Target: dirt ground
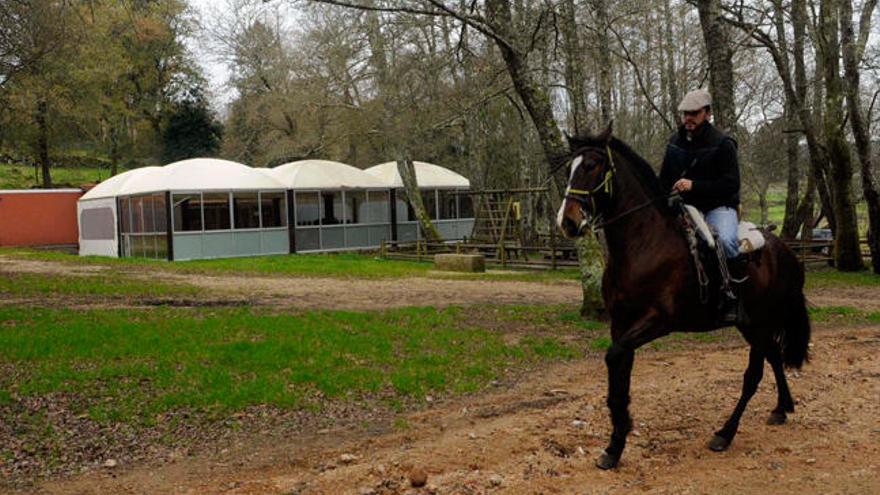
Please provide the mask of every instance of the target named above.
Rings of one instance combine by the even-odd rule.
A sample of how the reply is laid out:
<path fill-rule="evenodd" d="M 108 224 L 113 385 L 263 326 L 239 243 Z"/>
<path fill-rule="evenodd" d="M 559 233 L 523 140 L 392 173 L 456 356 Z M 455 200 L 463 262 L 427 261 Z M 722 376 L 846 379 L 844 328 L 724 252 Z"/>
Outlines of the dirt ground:
<path fill-rule="evenodd" d="M 174 458 L 162 463 L 97 469 L 73 478 L 47 481 L 32 489 L 41 494 L 168 493 L 193 494 L 379 494 L 402 493 L 472 494 L 633 493 L 880 493 L 880 326 L 815 325 L 811 361 L 800 371 L 789 371 L 789 382 L 798 406 L 785 426 L 768 426 L 763 422 L 775 403 L 775 388 L 769 367 L 731 448 L 722 454 L 709 451 L 705 446 L 713 431 L 720 427 L 737 400 L 748 353 L 744 344 L 697 344 L 686 350 L 644 350 L 637 353 L 632 386 L 634 429 L 619 469 L 608 472 L 597 470 L 592 463 L 607 441 L 610 426 L 605 405 L 605 367 L 598 355 L 542 369 L 513 384 L 482 395 L 446 400 L 380 429 L 329 429 L 294 438 L 256 437 L 221 449 L 217 454 Z M 448 304 L 474 302 L 473 288 L 480 288 L 478 302 L 577 302 L 577 285 L 418 279 L 425 293 L 416 297 L 410 281 L 370 281 L 186 276 L 186 281 L 213 288 L 233 286 L 259 288 L 267 298 L 304 298 L 303 307 L 337 307 L 356 308 L 413 304 Z M 880 292 L 872 287 L 808 292 L 812 304 L 878 308 Z M 410 479 L 418 470 L 428 475 L 426 487 L 412 489 Z M 371 293 L 361 302 L 330 289 L 342 287 L 346 294 Z M 317 286 L 328 292 L 324 299 L 308 296 Z M 37 263 L 29 271 L 53 268 Z"/>
<path fill-rule="evenodd" d="M 592 464 L 606 442 L 609 428 L 604 402 L 604 365 L 598 357 L 551 367 L 508 389 L 481 397 L 453 401 L 409 416 L 405 425 L 382 433 L 331 431 L 269 443 L 262 439 L 232 448 L 215 458 L 185 459 L 162 466 L 143 466 L 121 471 L 107 469 L 77 478 L 43 484 L 36 492 L 47 494 L 150 493 L 305 494 L 429 493 L 456 494 L 499 493 L 523 494 L 556 493 L 880 493 L 880 328 L 817 328 L 812 362 L 799 372 L 790 372 L 790 383 L 798 405 L 785 426 L 767 426 L 763 422 L 776 400 L 770 369 L 742 420 L 740 432 L 728 452 L 711 453 L 704 445 L 731 410 L 738 395 L 747 352 L 740 346 L 717 350 L 659 351 L 639 353 L 633 375 L 632 410 L 636 427 L 619 469 L 603 473 Z M 416 467 L 427 473 L 427 487 L 410 489 L 409 476 Z"/>

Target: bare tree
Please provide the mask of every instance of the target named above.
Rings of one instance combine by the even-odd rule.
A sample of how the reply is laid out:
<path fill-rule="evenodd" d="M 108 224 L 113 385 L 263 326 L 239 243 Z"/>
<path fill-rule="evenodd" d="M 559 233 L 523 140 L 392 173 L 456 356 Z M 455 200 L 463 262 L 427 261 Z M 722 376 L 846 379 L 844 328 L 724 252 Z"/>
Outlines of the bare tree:
<path fill-rule="evenodd" d="M 722 20 L 721 0 L 697 0 L 697 6 L 708 58 L 710 90 L 713 96 L 713 112 L 715 124 L 721 129 L 727 132 L 734 132 L 736 124 L 736 111 L 734 105 L 734 90 L 733 53 L 727 31 L 727 27 Z"/>
<path fill-rule="evenodd" d="M 880 194 L 877 189 L 873 172 L 873 159 L 871 147 L 871 140 L 867 123 L 862 110 L 860 74 L 860 65 L 869 36 L 872 16 L 877 4 L 877 0 L 868 0 L 864 2 L 859 18 L 859 31 L 856 36 L 852 25 L 853 11 L 851 0 L 838 0 L 840 7 L 840 27 L 846 88 L 845 89 L 849 121 L 861 166 L 862 188 L 868 211 L 869 221 L 869 245 L 874 273 L 880 274 Z"/>

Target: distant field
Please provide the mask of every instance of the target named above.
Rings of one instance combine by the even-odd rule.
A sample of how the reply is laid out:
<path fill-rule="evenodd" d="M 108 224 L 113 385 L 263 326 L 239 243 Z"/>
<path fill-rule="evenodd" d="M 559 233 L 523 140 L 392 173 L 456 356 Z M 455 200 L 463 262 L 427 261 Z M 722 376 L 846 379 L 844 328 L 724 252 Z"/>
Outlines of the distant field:
<path fill-rule="evenodd" d="M 50 170 L 53 182 L 56 186 L 77 187 L 85 183 L 92 183 L 107 179 L 110 175 L 108 167 L 80 168 L 66 168 L 58 167 Z M 39 173 L 35 177 L 34 167 L 4 164 L 0 164 L 0 189 L 27 189 L 42 185 L 42 178 Z"/>
<path fill-rule="evenodd" d="M 785 212 L 786 192 L 784 184 L 775 184 L 770 187 L 767 198 L 768 210 L 768 222 L 777 226 L 777 234 L 783 225 Z M 761 221 L 761 212 L 757 196 L 752 191 L 744 190 L 742 199 L 744 215 L 744 219 L 760 225 Z M 862 237 L 866 235 L 868 228 L 868 223 L 867 208 L 864 201 L 859 201 L 856 205 L 857 215 L 859 226 L 859 230 Z"/>

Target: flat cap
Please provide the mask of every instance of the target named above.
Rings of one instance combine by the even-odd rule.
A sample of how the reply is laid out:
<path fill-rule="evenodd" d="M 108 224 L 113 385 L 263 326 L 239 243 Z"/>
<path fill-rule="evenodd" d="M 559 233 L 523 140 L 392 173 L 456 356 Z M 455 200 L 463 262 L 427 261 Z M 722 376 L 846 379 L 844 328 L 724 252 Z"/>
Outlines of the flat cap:
<path fill-rule="evenodd" d="M 688 92 L 684 97 L 678 107 L 678 110 L 682 112 L 697 111 L 707 106 L 710 106 L 713 101 L 709 92 L 703 89 L 698 89 Z"/>

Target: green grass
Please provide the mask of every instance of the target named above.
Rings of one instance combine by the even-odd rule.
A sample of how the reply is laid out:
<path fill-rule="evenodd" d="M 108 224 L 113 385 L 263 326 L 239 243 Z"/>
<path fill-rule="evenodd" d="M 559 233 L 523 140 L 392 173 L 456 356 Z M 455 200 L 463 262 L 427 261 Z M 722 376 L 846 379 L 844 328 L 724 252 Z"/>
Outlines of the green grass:
<path fill-rule="evenodd" d="M 14 296 L 97 296 L 110 298 L 127 297 L 188 296 L 194 296 L 203 291 L 193 286 L 172 284 L 146 280 L 127 279 L 112 275 L 67 276 L 52 274 L 14 273 L 5 273 L 0 279 L 0 294 Z"/>
<path fill-rule="evenodd" d="M 835 287 L 872 286 L 880 286 L 880 276 L 876 275 L 869 271 L 853 272 L 842 272 L 830 269 L 821 269 L 823 270 L 807 271 L 806 276 L 805 285 L 807 289 Z"/>
<path fill-rule="evenodd" d="M 363 278 L 370 279 L 416 277 L 449 278 L 471 280 L 503 280 L 536 281 L 576 280 L 579 272 L 569 269 L 537 272 L 529 271 L 509 271 L 497 273 L 469 274 L 436 272 L 431 262 L 422 262 L 382 259 L 373 254 L 344 253 L 301 254 L 168 262 L 162 260 L 100 257 L 92 256 L 84 257 L 58 252 L 20 248 L 0 248 L 0 255 L 14 258 L 60 262 L 81 265 L 107 266 L 113 268 L 148 268 L 180 273 L 211 274 L 254 274 L 278 276 L 284 275 L 347 278 Z"/>
<path fill-rule="evenodd" d="M 566 337 L 564 327 L 556 334 L 528 335 L 515 342 L 507 342 L 502 333 L 469 324 L 463 309 L 412 308 L 373 313 L 325 311 L 294 315 L 272 315 L 244 309 L 203 310 L 174 308 L 147 310 L 82 310 L 0 307 L 0 364 L 16 369 L 15 377 L 0 377 L 0 403 L 24 396 L 63 392 L 77 394 L 82 412 L 97 420 L 150 422 L 156 415 L 170 410 L 188 409 L 221 416 L 257 403 L 286 408 L 318 407 L 321 397 L 357 400 L 374 396 L 391 400 L 420 399 L 428 392 L 462 393 L 477 390 L 512 367 L 576 357 L 579 347 Z"/>
<path fill-rule="evenodd" d="M 825 323 L 842 321 L 848 324 L 865 323 L 880 323 L 880 312 L 871 312 L 849 306 L 828 306 L 826 307 L 813 307 L 808 309 L 810 315 L 811 321 Z"/>
<path fill-rule="evenodd" d="M 92 183 L 107 179 L 110 175 L 109 168 L 105 167 L 79 167 L 75 168 L 61 167 L 52 167 L 50 173 L 54 184 L 66 186 L 77 187 L 85 183 Z M 4 164 L 0 164 L 0 189 L 27 189 L 42 185 L 42 175 L 35 177 L 33 167 Z"/>

